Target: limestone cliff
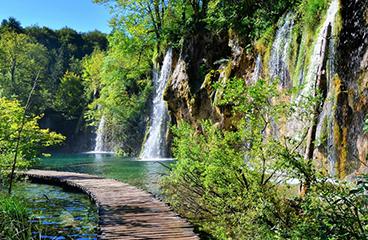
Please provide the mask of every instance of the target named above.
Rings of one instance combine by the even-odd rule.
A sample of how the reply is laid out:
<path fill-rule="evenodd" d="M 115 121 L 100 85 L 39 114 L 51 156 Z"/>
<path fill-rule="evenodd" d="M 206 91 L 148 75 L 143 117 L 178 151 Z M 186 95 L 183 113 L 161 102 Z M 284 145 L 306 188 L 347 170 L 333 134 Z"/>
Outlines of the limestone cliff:
<path fill-rule="evenodd" d="M 368 31 L 367 8 L 363 2 L 350 0 L 340 2 L 336 0 L 330 3 L 325 17 L 317 29 L 312 40 L 302 34 L 296 37 L 293 27 L 296 23 L 292 13 L 286 14 L 276 27 L 272 46 L 265 50 L 261 50 L 256 47 L 250 50 L 237 34 L 222 35 L 203 33 L 185 38 L 181 50 L 176 53 L 173 66 L 173 73 L 166 88 L 164 98 L 167 101 L 172 125 L 183 119 L 198 128 L 197 121 L 201 119 L 210 119 L 221 128 L 227 129 L 234 124 L 234 120 L 230 116 L 231 107 L 217 107 L 215 103 L 221 98 L 221 89 L 212 88 L 214 83 L 223 84 L 232 77 L 243 78 L 248 84 L 252 84 L 258 77 L 280 77 L 280 86 L 287 89 L 304 86 L 299 95 L 305 94 L 315 88 L 319 89 L 323 98 L 315 113 L 317 117 L 314 128 L 312 153 L 315 160 L 321 162 L 326 167 L 330 174 L 342 178 L 367 171 L 367 164 L 366 160 L 368 141 L 368 135 L 362 131 L 365 116 L 368 112 Z M 296 122 L 291 122 L 291 131 L 298 131 Z"/>

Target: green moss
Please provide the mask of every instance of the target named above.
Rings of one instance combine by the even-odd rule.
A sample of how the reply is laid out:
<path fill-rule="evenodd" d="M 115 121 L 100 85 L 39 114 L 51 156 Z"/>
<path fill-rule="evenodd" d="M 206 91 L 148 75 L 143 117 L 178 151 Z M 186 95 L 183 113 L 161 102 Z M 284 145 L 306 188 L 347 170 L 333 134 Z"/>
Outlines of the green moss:
<path fill-rule="evenodd" d="M 298 8 L 298 12 L 301 16 L 301 20 L 300 23 L 302 27 L 303 25 L 303 32 L 305 32 L 311 35 L 313 35 L 316 33 L 319 26 L 325 16 L 328 5 L 329 1 L 331 0 L 303 0 L 299 6 Z"/>
<path fill-rule="evenodd" d="M 322 125 L 320 131 L 321 135 L 320 133 L 318 140 L 317 138 L 317 144 L 318 146 L 322 146 L 327 142 L 328 132 L 328 118 L 326 115 L 323 119 Z"/>
<path fill-rule="evenodd" d="M 222 94 L 223 94 L 226 82 L 230 78 L 231 74 L 232 66 L 232 61 L 229 61 L 228 65 L 223 69 L 218 71 L 220 74 L 220 76 L 223 75 L 223 77 L 218 79 L 217 83 L 218 87 L 215 93 L 214 104 L 214 105 L 218 105 L 220 103 Z"/>
<path fill-rule="evenodd" d="M 341 1 L 339 1 L 339 8 L 335 17 L 335 22 L 333 30 L 333 36 L 335 36 L 335 45 L 339 45 L 339 38 L 343 25 L 343 20 L 340 12 L 341 6 Z"/>
<path fill-rule="evenodd" d="M 221 73 L 217 70 L 211 70 L 205 77 L 204 83 L 203 83 L 201 88 L 206 88 L 204 89 L 212 90 L 213 84 L 218 78 L 220 74 Z"/>
<path fill-rule="evenodd" d="M 257 52 L 261 53 L 263 55 L 267 50 L 269 45 L 273 43 L 275 34 L 276 34 L 276 25 L 271 25 L 273 26 L 268 27 L 265 32 L 259 40 L 255 42 L 254 46 Z"/>

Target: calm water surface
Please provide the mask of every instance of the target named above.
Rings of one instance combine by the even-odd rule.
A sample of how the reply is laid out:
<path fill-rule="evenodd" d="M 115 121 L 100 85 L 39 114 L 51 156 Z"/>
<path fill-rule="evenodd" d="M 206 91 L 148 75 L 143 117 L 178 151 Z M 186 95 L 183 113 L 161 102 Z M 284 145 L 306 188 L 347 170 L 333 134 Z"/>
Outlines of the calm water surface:
<path fill-rule="evenodd" d="M 41 233 L 43 239 L 96 239 L 96 232 L 98 220 L 97 209 L 96 207 L 86 194 L 66 190 L 60 187 L 41 184 L 26 184 L 21 186 L 16 190 L 25 193 L 30 205 L 30 213 L 35 217 L 36 221 L 40 221 L 44 224 Z M 158 196 L 160 192 L 158 181 L 160 177 L 168 171 L 163 165 L 169 166 L 175 161 L 171 160 L 162 161 L 153 160 L 139 161 L 135 158 L 119 157 L 114 154 L 102 153 L 83 153 L 79 154 L 54 154 L 50 157 L 41 158 L 37 165 L 33 167 L 37 169 L 63 171 L 83 173 L 111 178 L 133 185 L 146 190 Z"/>
<path fill-rule="evenodd" d="M 18 184 L 15 186 L 14 193 L 20 192 L 19 193 L 26 198 L 29 213 L 33 221 L 42 223 L 41 228 L 38 232 L 33 232 L 34 239 L 39 239 L 40 237 L 43 239 L 77 239 L 82 240 L 93 239 L 97 239 L 98 216 L 96 204 L 85 194 L 78 191 L 69 190 L 55 186 L 43 184 Z"/>
<path fill-rule="evenodd" d="M 139 161 L 135 158 L 120 157 L 113 154 L 93 153 L 84 153 L 80 154 L 54 154 L 50 157 L 41 159 L 39 164 L 34 167 L 38 169 L 64 171 L 72 172 L 85 173 L 93 175 L 97 175 L 118 180 L 138 187 L 148 191 L 156 195 L 160 192 L 158 183 L 160 175 L 167 173 L 167 169 L 163 165 L 169 166 L 174 162 L 173 160 L 159 161 L 155 160 L 149 161 L 147 160 L 143 161 Z"/>

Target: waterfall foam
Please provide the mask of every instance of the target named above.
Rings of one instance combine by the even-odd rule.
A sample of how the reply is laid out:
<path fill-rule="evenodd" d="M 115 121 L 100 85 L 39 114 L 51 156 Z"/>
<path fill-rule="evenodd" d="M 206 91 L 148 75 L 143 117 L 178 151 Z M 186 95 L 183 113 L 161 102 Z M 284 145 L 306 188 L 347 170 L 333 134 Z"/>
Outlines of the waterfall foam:
<path fill-rule="evenodd" d="M 163 96 L 165 88 L 171 75 L 172 61 L 172 51 L 170 48 L 165 55 L 159 79 L 158 74 L 154 74 L 153 78 L 155 93 L 153 101 L 153 109 L 150 120 L 150 126 L 148 132 L 148 136 L 146 141 L 143 147 L 143 151 L 140 157 L 142 159 L 156 159 L 167 158 L 167 151 L 166 134 L 167 124 L 166 124 L 169 119 L 167 107 L 166 103 L 163 99 Z"/>
<path fill-rule="evenodd" d="M 268 64 L 269 66 L 271 79 L 276 79 L 274 78 L 279 77 L 280 84 L 284 87 L 291 87 L 286 85 L 291 83 L 290 78 L 288 67 L 288 59 L 289 59 L 288 55 L 290 48 L 290 44 L 292 40 L 292 36 L 291 32 L 293 28 L 294 20 L 292 14 L 288 13 L 280 22 L 278 28 L 272 48 L 270 59 Z"/>
<path fill-rule="evenodd" d="M 315 42 L 314 47 L 313 53 L 310 59 L 310 63 L 308 67 L 308 70 L 304 79 L 304 87 L 300 96 L 304 96 L 308 95 L 314 91 L 315 80 L 317 76 L 322 74 L 320 70 L 324 61 L 324 56 L 323 51 L 326 49 L 323 47 L 328 37 L 328 29 L 334 29 L 334 22 L 336 14 L 338 10 L 338 0 L 335 0 L 331 2 L 326 14 L 326 18 L 319 32 L 318 37 Z M 331 39 L 330 44 L 333 43 L 333 39 Z M 333 71 L 333 65 L 329 64 L 332 68 Z M 331 59 L 331 53 L 329 57 Z M 330 49 L 332 48 L 327 48 Z"/>
<path fill-rule="evenodd" d="M 104 150 L 104 131 L 105 119 L 104 115 L 103 115 L 100 120 L 97 130 L 94 152 L 103 152 Z"/>
<path fill-rule="evenodd" d="M 252 77 L 253 82 L 255 82 L 260 78 L 262 77 L 262 66 L 263 68 L 262 63 L 261 54 L 258 54 L 258 56 L 255 63 L 253 74 L 253 79 Z"/>

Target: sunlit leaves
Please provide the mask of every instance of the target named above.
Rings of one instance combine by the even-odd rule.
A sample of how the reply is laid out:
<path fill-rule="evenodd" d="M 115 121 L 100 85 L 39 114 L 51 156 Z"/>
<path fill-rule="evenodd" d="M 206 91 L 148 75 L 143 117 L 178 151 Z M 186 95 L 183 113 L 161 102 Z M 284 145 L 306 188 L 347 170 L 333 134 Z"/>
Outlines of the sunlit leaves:
<path fill-rule="evenodd" d="M 84 88 L 80 77 L 71 72 L 67 71 L 61 79 L 61 82 L 55 96 L 54 105 L 56 110 L 61 112 L 65 115 L 66 119 L 74 119 L 79 118 L 82 114 L 86 103 L 86 99 L 84 93 Z"/>
<path fill-rule="evenodd" d="M 21 106 L 18 101 L 10 101 L 5 98 L 0 98 L 0 170 L 9 170 L 16 150 L 16 143 L 18 140 L 18 135 L 22 122 L 23 114 L 24 110 Z M 65 138 L 62 135 L 51 132 L 47 129 L 40 129 L 38 125 L 38 121 L 41 117 L 32 117 L 26 114 L 25 119 L 25 123 L 20 138 L 20 144 L 18 150 L 18 155 L 17 168 L 23 168 L 27 167 L 31 164 L 31 160 L 35 158 L 38 154 L 40 149 L 44 147 L 62 143 Z"/>
<path fill-rule="evenodd" d="M 139 147 L 144 134 L 139 125 L 142 121 L 142 116 L 148 112 L 146 102 L 151 93 L 151 77 L 152 73 L 151 69 L 152 57 L 153 52 L 148 43 L 140 41 L 139 39 L 127 36 L 121 31 L 115 31 L 113 35 L 109 36 L 110 48 L 106 54 L 95 52 L 92 57 L 85 59 L 84 82 L 91 100 L 92 93 L 94 100 L 89 106 L 89 110 L 86 114 L 87 118 L 91 120 L 99 120 L 104 114 L 108 133 L 116 142 L 120 142 L 125 147 L 124 152 L 131 153 Z"/>
<path fill-rule="evenodd" d="M 1 97 L 6 97 L 11 98 L 15 96 L 22 104 L 25 104 L 28 94 L 32 87 L 33 81 L 39 71 L 41 73 L 40 78 L 41 79 L 39 87 L 44 87 L 42 79 L 44 79 L 47 65 L 48 64 L 47 49 L 43 46 L 37 43 L 31 38 L 24 34 L 18 34 L 14 32 L 7 32 L 2 35 L 0 41 L 0 79 Z M 40 106 L 38 106 L 41 110 L 46 107 L 48 94 L 47 92 L 44 91 L 35 93 L 34 101 Z"/>
<path fill-rule="evenodd" d="M 101 80 L 101 76 L 102 66 L 104 61 L 105 53 L 100 50 L 95 50 L 91 55 L 84 58 L 83 61 L 83 83 L 85 87 L 86 94 L 90 101 L 97 95 L 100 89 Z"/>

